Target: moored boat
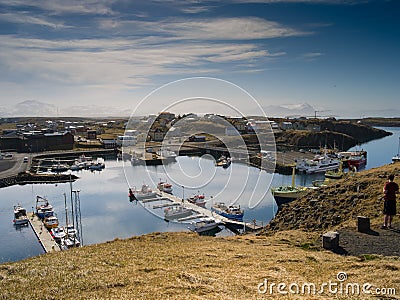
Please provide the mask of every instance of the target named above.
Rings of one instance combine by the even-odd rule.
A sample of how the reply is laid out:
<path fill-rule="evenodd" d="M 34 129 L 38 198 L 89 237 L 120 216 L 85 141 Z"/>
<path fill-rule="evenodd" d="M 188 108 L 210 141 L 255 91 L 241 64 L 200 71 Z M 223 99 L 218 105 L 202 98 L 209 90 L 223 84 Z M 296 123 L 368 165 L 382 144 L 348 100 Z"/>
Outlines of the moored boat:
<path fill-rule="evenodd" d="M 352 167 L 355 167 L 357 170 L 365 166 L 366 164 L 366 159 L 364 155 L 352 155 L 348 160 L 348 166 L 350 170 Z"/>
<path fill-rule="evenodd" d="M 204 232 L 209 231 L 217 227 L 220 223 L 220 221 L 215 219 L 216 218 L 201 218 L 196 221 L 191 222 L 190 227 L 189 225 L 188 229 L 194 232 L 200 233 Z"/>
<path fill-rule="evenodd" d="M 17 206 L 14 206 L 14 220 L 13 218 L 14 225 L 24 225 L 28 224 L 28 219 L 26 211 L 26 209 L 22 207 L 22 206 L 18 204 Z"/>
<path fill-rule="evenodd" d="M 292 183 L 289 187 L 288 185 L 283 186 L 279 186 L 271 188 L 271 192 L 278 206 L 279 207 L 284 204 L 291 202 L 298 198 L 299 198 L 307 193 L 311 188 L 300 186 L 296 186 L 295 183 L 295 168 L 293 165 L 292 174 Z"/>
<path fill-rule="evenodd" d="M 63 238 L 67 235 L 63 227 L 54 227 L 53 229 L 52 227 L 50 232 L 54 240 L 58 243 L 60 243 Z"/>
<path fill-rule="evenodd" d="M 136 190 L 135 187 L 129 189 L 129 195 L 130 199 L 139 200 L 150 198 L 154 198 L 157 196 L 156 192 L 151 189 L 148 185 L 144 184 L 143 184 L 140 190 Z"/>
<path fill-rule="evenodd" d="M 344 162 L 340 162 L 340 165 L 338 170 L 329 170 L 325 172 L 325 176 L 326 178 L 335 179 L 340 179 L 344 176 L 343 167 L 342 169 L 343 163 Z"/>
<path fill-rule="evenodd" d="M 53 216 L 54 214 L 53 208 L 52 205 L 50 205 L 47 199 L 40 196 L 37 196 L 36 199 L 36 214 L 40 219 L 44 219 L 44 218 Z"/>
<path fill-rule="evenodd" d="M 59 223 L 58 218 L 54 216 L 52 216 L 44 218 L 43 222 L 46 228 L 49 229 L 55 228 L 58 227 Z"/>
<path fill-rule="evenodd" d="M 240 207 L 239 205 L 231 205 L 227 206 L 224 202 L 219 202 L 212 205 L 211 210 L 222 216 L 233 220 L 241 221 L 243 220 L 244 212 Z"/>
<path fill-rule="evenodd" d="M 180 205 L 179 206 L 175 206 L 169 207 L 164 210 L 164 218 L 167 220 L 172 220 L 187 217 L 191 215 L 193 211 L 192 210 Z"/>
<path fill-rule="evenodd" d="M 206 202 L 204 194 L 203 195 L 198 194 L 191 196 L 192 197 L 186 199 L 187 201 L 200 207 L 201 207 L 205 208 Z"/>
<path fill-rule="evenodd" d="M 161 181 L 157 184 L 157 188 L 161 191 L 171 194 L 172 194 L 172 186 L 171 184 L 166 182 Z"/>
<path fill-rule="evenodd" d="M 313 159 L 314 160 L 306 159 L 300 159 L 302 160 L 296 162 L 296 169 L 300 171 L 308 174 L 319 173 L 324 172 L 330 170 L 335 170 L 339 168 L 340 164 L 340 160 L 336 158 L 331 158 L 325 154 L 322 156 L 318 156 Z"/>

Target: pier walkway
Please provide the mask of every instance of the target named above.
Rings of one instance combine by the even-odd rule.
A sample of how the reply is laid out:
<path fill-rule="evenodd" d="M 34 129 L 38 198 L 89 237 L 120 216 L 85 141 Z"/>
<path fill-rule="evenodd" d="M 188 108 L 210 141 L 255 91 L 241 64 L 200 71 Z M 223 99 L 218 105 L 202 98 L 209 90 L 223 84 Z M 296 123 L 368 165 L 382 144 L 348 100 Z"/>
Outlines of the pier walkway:
<path fill-rule="evenodd" d="M 47 229 L 46 228 L 41 220 L 32 212 L 28 212 L 27 214 L 29 221 L 29 223 L 34 232 L 43 248 L 46 253 L 50 252 L 59 251 L 60 251 L 60 247 L 59 246 L 54 240 Z"/>
<path fill-rule="evenodd" d="M 198 218 L 205 217 L 210 217 L 214 218 L 219 221 L 224 225 L 236 233 L 237 233 L 237 229 L 243 229 L 246 231 L 256 231 L 261 229 L 263 227 L 252 223 L 243 222 L 229 219 L 211 211 L 207 209 L 191 203 L 187 201 L 183 201 L 182 199 L 170 194 L 160 191 L 156 191 L 157 195 L 162 198 L 159 200 L 167 200 L 171 201 L 171 205 L 175 205 L 180 204 L 189 209 L 190 209 L 198 214 L 194 216 Z M 188 218 L 185 218 L 177 221 L 183 221 Z"/>

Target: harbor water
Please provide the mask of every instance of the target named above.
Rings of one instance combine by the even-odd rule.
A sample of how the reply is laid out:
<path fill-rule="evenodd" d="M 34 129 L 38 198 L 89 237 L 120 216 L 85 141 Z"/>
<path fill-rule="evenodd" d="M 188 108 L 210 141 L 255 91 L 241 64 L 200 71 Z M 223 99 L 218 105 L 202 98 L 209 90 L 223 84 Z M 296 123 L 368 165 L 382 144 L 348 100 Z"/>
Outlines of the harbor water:
<path fill-rule="evenodd" d="M 275 174 L 271 175 L 256 168 L 234 163 L 228 168 L 215 167 L 210 157 L 184 157 L 177 157 L 177 161 L 161 166 L 131 166 L 129 162 L 117 160 L 107 160 L 105 169 L 99 172 L 81 171 L 72 173 L 80 177 L 73 185 L 73 190 L 79 190 L 83 241 L 84 245 L 100 243 L 118 238 L 124 238 L 154 232 L 177 231 L 187 231 L 188 223 L 167 222 L 163 218 L 163 209 L 153 209 L 154 203 L 143 204 L 135 201 L 130 202 L 128 198 L 128 188 L 135 186 L 139 189 L 144 182 L 154 189 L 160 180 L 167 181 L 172 184 L 174 195 L 186 198 L 198 193 L 204 194 L 207 201 L 207 209 L 215 202 L 235 203 L 245 210 L 244 221 L 256 220 L 264 225 L 270 221 L 278 209 L 267 187 L 271 186 L 291 184 L 291 176 Z M 12 223 L 14 204 L 22 204 L 28 211 L 32 211 L 35 204 L 36 195 L 46 197 L 53 206 L 61 224 L 65 224 L 64 193 L 67 198 L 67 207 L 70 211 L 70 185 L 66 183 L 52 184 L 18 185 L 0 189 L 0 263 L 15 261 L 42 254 L 44 252 L 30 226 L 17 228 Z M 368 153 L 366 169 L 380 166 L 391 162 L 391 158 L 397 151 L 400 128 L 382 128 L 393 133 L 393 135 L 358 146 L 354 150 L 365 149 Z M 316 179 L 323 179 L 323 174 L 296 176 L 296 184 L 309 185 Z M 224 228 L 217 235 L 234 235 L 229 230 Z"/>

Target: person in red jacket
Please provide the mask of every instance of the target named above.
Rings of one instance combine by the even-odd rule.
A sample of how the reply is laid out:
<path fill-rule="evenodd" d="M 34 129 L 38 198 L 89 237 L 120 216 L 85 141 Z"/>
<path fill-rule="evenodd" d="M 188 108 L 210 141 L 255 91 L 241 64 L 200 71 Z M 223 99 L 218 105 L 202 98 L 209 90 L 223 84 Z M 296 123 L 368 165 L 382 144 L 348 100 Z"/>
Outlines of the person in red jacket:
<path fill-rule="evenodd" d="M 399 191 L 399 187 L 398 184 L 394 182 L 394 175 L 392 174 L 388 176 L 389 180 L 389 181 L 385 183 L 383 190 L 384 194 L 384 207 L 383 211 L 384 215 L 384 224 L 382 227 L 382 229 L 392 228 L 391 223 L 392 225 L 393 216 L 396 215 L 396 193 L 400 192 Z"/>

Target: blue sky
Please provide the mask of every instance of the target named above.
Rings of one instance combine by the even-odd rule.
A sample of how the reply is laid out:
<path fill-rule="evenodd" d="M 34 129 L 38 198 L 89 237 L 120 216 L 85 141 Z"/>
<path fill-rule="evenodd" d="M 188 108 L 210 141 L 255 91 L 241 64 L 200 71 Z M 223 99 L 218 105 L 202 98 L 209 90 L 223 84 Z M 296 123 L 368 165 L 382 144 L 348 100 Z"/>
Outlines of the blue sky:
<path fill-rule="evenodd" d="M 316 109 L 341 117 L 357 117 L 371 115 L 398 116 L 400 65 L 400 1 L 302 0 L 263 0 L 205 1 L 200 0 L 178 1 L 173 0 L 135 1 L 46 1 L 0 0 L 0 112 L 17 103 L 31 99 L 52 104 L 62 109 L 67 107 L 98 106 L 111 111 L 131 110 L 152 90 L 171 81 L 194 76 L 210 76 L 230 81 L 251 93 L 262 106 L 309 103 Z M 148 107 L 150 112 L 157 112 L 153 105 Z"/>

